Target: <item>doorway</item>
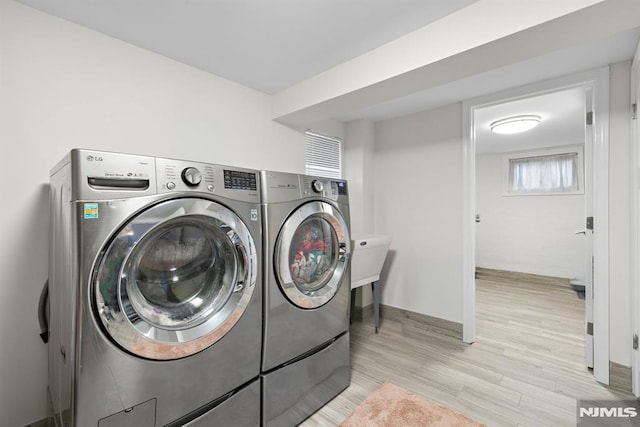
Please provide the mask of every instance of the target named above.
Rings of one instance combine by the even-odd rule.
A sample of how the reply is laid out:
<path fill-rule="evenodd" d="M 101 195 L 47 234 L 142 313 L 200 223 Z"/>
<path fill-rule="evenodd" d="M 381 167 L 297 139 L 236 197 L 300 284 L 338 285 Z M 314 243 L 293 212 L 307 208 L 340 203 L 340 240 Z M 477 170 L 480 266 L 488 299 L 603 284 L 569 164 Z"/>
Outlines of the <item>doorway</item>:
<path fill-rule="evenodd" d="M 589 341 L 588 331 L 593 334 L 593 372 L 596 379 L 603 384 L 609 384 L 608 278 L 608 182 L 608 143 L 606 131 L 608 124 L 608 68 L 602 69 L 535 84 L 470 100 L 463 103 L 464 146 L 463 155 L 463 184 L 463 340 L 471 344 L 475 339 L 475 285 L 477 229 L 476 159 L 478 137 L 482 133 L 477 122 L 477 114 L 486 108 L 533 97 L 574 90 L 583 94 L 590 94 L 589 107 L 586 112 L 593 112 L 593 124 L 584 131 L 590 133 L 585 139 L 583 154 L 587 160 L 587 167 L 584 172 L 585 182 L 592 182 L 590 197 L 586 198 L 587 210 L 593 209 L 593 215 L 597 220 L 597 232 L 590 236 L 593 240 L 593 255 L 590 269 L 585 250 L 583 270 L 593 274 L 592 295 L 587 286 L 587 297 L 593 297 L 592 322 L 585 321 L 585 342 Z M 588 159 L 593 159 L 593 168 L 589 163 Z M 585 364 L 589 364 L 589 357 L 586 357 Z M 586 323 L 590 323 L 589 331 Z M 587 307 L 587 313 L 592 312 Z"/>

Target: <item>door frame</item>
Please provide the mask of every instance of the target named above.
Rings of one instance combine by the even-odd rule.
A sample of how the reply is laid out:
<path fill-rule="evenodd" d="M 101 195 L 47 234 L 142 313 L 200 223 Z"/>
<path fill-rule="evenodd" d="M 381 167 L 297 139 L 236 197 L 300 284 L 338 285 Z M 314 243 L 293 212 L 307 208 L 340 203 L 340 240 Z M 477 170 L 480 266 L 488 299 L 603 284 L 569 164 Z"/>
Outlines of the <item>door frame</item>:
<path fill-rule="evenodd" d="M 593 283 L 598 285 L 593 287 L 593 313 L 594 361 L 593 374 L 598 382 L 609 385 L 609 220 L 608 216 L 609 200 L 608 187 L 609 137 L 609 66 L 535 83 L 487 95 L 464 101 L 462 105 L 463 145 L 462 155 L 463 171 L 462 227 L 463 309 L 463 342 L 470 343 L 475 341 L 475 263 L 476 240 L 475 232 L 476 190 L 476 149 L 474 115 L 475 109 L 489 105 L 573 87 L 591 88 L 593 95 L 594 122 L 593 127 L 593 210 L 595 226 L 594 235 L 594 264 Z"/>
<path fill-rule="evenodd" d="M 631 303 L 632 334 L 640 336 L 640 263 L 638 259 L 640 252 L 640 184 L 640 170 L 640 150 L 637 146 L 640 141 L 640 118 L 631 121 L 631 151 L 632 155 L 631 180 L 631 193 L 632 223 L 635 230 L 632 234 L 632 266 Z M 640 42 L 636 49 L 631 68 L 631 104 L 640 102 Z M 640 351 L 631 349 L 632 391 L 636 397 L 640 397 Z M 636 118 L 638 113 L 636 110 Z"/>

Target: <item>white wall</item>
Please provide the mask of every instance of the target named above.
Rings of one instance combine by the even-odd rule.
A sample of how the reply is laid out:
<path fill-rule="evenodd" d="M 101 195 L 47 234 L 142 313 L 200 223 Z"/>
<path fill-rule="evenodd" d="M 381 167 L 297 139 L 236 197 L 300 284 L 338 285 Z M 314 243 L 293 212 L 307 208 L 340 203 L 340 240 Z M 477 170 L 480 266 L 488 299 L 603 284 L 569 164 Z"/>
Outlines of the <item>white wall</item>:
<path fill-rule="evenodd" d="M 461 217 L 462 159 L 461 104 L 453 104 L 448 106 L 395 119 L 376 123 L 375 146 L 373 162 L 375 172 L 374 182 L 375 232 L 392 235 L 388 271 L 382 283 L 382 303 L 388 305 L 456 322 L 462 323 L 462 250 Z"/>
<path fill-rule="evenodd" d="M 374 190 L 375 232 L 392 234 L 388 271 L 383 278 L 382 303 L 388 305 L 457 322 L 462 322 L 461 227 L 461 170 L 462 164 L 461 119 L 461 106 L 454 105 L 377 123 L 375 127 L 374 174 L 373 180 Z M 609 220 L 610 306 L 610 360 L 626 366 L 631 364 L 630 270 L 631 264 L 629 256 L 630 246 L 630 138 L 629 97 L 630 63 L 624 63 L 611 65 L 610 96 Z M 568 231 L 582 229 L 581 222 Z"/>
<path fill-rule="evenodd" d="M 373 156 L 375 130 L 374 123 L 367 120 L 358 120 L 347 123 L 345 132 L 344 159 L 345 178 L 348 180 L 351 224 L 351 234 L 374 234 L 374 218 L 375 214 L 374 203 L 372 160 Z M 371 305 L 373 301 L 369 286 L 358 288 L 356 296 L 356 305 L 360 307 Z"/>
<path fill-rule="evenodd" d="M 524 195 L 518 196 L 504 195 L 504 153 L 476 156 L 476 200 L 477 212 L 480 216 L 480 222 L 476 224 L 476 263 L 478 267 L 567 278 L 585 279 L 585 236 L 575 234 L 576 230 L 584 229 L 585 219 L 585 195 Z"/>
<path fill-rule="evenodd" d="M 365 120 L 358 120 L 347 123 L 346 128 L 344 150 L 344 161 L 345 179 L 349 181 L 350 197 L 351 231 L 360 234 L 374 234 L 373 188 L 373 175 L 371 166 L 373 154 L 375 128 L 372 122 Z"/>
<path fill-rule="evenodd" d="M 304 132 L 307 130 L 331 137 L 340 139 L 344 141 L 345 137 L 345 125 L 343 122 L 336 119 L 332 119 L 318 122 L 305 126 Z M 343 153 L 344 151 L 344 143 L 343 145 Z M 304 131 L 301 128 L 300 131 Z M 344 163 L 343 165 L 343 171 L 344 169 Z M 304 170 L 304 164 L 303 166 L 303 172 Z"/>
<path fill-rule="evenodd" d="M 630 96 L 631 62 L 624 62 L 610 66 L 610 92 L 609 171 L 609 242 L 610 246 L 609 259 L 609 276 L 610 290 L 609 294 L 610 314 L 610 360 L 626 366 L 630 366 L 632 349 L 631 304 L 630 298 L 631 292 L 631 222 L 631 167 L 632 158 L 631 151 Z"/>
<path fill-rule="evenodd" d="M 49 169 L 70 149 L 76 147 L 111 150 L 198 160 L 249 167 L 300 172 L 304 170 L 304 135 L 271 121 L 271 99 L 265 95 L 31 9 L 13 1 L 0 0 L 0 139 L 4 160 L 2 165 L 3 201 L 0 219 L 0 271 L 4 272 L 0 290 L 0 412 L 3 426 L 20 426 L 45 417 L 47 373 L 46 346 L 40 341 L 37 308 L 39 294 L 47 276 L 48 202 Z"/>

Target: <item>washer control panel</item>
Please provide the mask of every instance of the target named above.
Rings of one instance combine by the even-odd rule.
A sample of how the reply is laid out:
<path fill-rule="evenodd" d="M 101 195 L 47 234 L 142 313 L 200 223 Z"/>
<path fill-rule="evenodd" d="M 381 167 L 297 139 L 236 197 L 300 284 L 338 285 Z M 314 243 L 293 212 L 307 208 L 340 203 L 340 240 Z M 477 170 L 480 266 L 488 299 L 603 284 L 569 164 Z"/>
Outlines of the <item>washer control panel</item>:
<path fill-rule="evenodd" d="M 190 192 L 197 191 L 224 196 L 229 193 L 233 193 L 232 197 L 250 201 L 259 200 L 258 188 L 259 184 L 258 173 L 254 171 L 211 164 L 190 162 L 186 161 L 160 158 L 156 158 L 157 182 L 158 192 L 174 192 L 185 191 Z"/>
<path fill-rule="evenodd" d="M 257 174 L 252 172 L 224 169 L 224 184 L 225 188 L 230 189 L 236 189 L 257 191 Z"/>

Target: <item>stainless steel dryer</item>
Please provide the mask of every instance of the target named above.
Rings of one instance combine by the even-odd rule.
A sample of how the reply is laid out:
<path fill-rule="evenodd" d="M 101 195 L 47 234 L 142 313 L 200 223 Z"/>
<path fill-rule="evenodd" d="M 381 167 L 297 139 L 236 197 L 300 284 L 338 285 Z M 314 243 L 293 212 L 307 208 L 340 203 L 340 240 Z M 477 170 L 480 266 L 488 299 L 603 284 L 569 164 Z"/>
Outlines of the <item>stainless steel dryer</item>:
<path fill-rule="evenodd" d="M 350 384 L 349 338 L 350 258 L 349 211 L 347 181 L 286 173 L 261 171 L 264 228 L 265 260 L 264 325 L 262 370 L 263 426 L 292 426 L 298 424 L 333 398 Z"/>
<path fill-rule="evenodd" d="M 59 426 L 137 427 L 234 425 L 255 426 L 260 424 L 260 367 L 262 330 L 260 180 L 257 171 L 187 161 L 77 149 L 70 152 L 51 172 L 51 217 L 49 303 L 49 394 L 55 423 Z"/>

